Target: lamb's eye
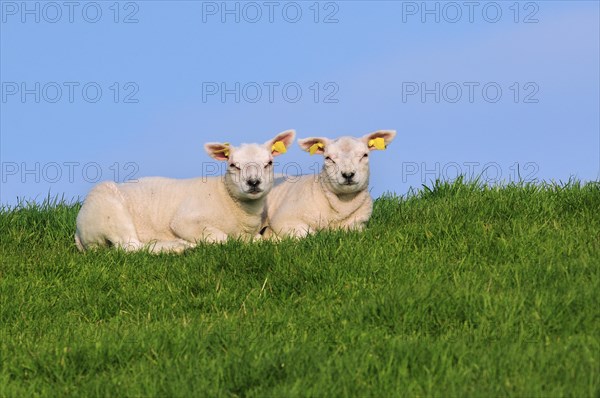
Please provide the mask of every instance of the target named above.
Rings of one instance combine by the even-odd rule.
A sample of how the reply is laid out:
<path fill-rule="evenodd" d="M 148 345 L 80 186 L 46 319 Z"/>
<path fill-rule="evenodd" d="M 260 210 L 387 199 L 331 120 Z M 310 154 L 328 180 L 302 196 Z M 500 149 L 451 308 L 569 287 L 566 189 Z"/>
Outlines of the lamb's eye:
<path fill-rule="evenodd" d="M 270 161 L 266 164 L 265 168 L 269 167 L 273 165 L 273 161 L 272 160 Z"/>
<path fill-rule="evenodd" d="M 236 166 L 236 165 L 232 163 L 228 165 L 230 166 L 229 167 L 233 169 L 241 170 L 240 167 Z"/>
<path fill-rule="evenodd" d="M 326 157 L 325 158 L 326 161 L 331 161 L 329 162 L 335 163 L 331 158 L 331 157 L 328 156 Z"/>
<path fill-rule="evenodd" d="M 366 153 L 365 153 L 362 158 L 368 158 L 368 154 Z"/>

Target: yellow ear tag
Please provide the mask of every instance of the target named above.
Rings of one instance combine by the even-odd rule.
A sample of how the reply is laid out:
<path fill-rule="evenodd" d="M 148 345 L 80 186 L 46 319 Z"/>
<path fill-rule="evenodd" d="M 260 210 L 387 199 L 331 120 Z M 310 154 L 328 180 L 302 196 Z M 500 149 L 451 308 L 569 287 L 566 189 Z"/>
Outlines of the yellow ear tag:
<path fill-rule="evenodd" d="M 374 139 L 372 139 L 368 141 L 368 144 L 369 148 L 373 147 L 376 149 L 381 150 L 385 150 L 386 148 L 384 139 L 380 137 Z"/>
<path fill-rule="evenodd" d="M 324 148 L 324 144 L 320 142 L 318 142 L 314 144 L 309 148 L 309 151 L 310 155 L 314 155 L 317 151 L 320 148 Z"/>
<path fill-rule="evenodd" d="M 287 150 L 284 143 L 282 141 L 278 141 L 274 143 L 272 147 L 272 151 L 275 151 L 281 154 L 283 154 L 287 152 Z"/>

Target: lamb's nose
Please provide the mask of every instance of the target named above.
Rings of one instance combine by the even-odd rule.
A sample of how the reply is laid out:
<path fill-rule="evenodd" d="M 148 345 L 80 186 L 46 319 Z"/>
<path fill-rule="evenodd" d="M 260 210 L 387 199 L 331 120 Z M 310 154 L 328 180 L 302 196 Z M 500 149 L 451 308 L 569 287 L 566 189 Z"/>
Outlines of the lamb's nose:
<path fill-rule="evenodd" d="M 355 175 L 355 172 L 341 172 L 342 176 L 347 180 L 351 180 Z"/>
<path fill-rule="evenodd" d="M 248 178 L 247 183 L 249 186 L 254 188 L 258 186 L 261 182 L 261 180 L 257 179 L 249 179 Z"/>

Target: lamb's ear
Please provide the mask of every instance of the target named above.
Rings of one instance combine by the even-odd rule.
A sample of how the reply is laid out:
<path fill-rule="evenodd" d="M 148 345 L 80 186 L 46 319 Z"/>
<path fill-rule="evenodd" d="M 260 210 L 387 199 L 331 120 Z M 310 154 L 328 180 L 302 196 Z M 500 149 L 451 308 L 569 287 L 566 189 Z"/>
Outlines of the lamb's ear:
<path fill-rule="evenodd" d="M 232 148 L 229 143 L 216 143 L 206 143 L 204 147 L 206 151 L 213 159 L 217 160 L 224 161 L 228 160 L 231 153 Z"/>
<path fill-rule="evenodd" d="M 305 151 L 309 152 L 311 155 L 316 154 L 324 154 L 324 148 L 329 144 L 330 140 L 324 137 L 308 137 L 310 138 L 300 139 L 298 141 L 299 146 Z"/>
<path fill-rule="evenodd" d="M 264 144 L 271 152 L 273 156 L 277 156 L 283 154 L 287 152 L 287 148 L 289 148 L 293 142 L 295 138 L 295 130 L 287 130 L 280 133 L 275 137 Z"/>
<path fill-rule="evenodd" d="M 363 142 L 365 142 L 370 150 L 384 150 L 395 137 L 396 135 L 396 130 L 379 130 L 372 133 L 366 135 L 362 137 Z"/>

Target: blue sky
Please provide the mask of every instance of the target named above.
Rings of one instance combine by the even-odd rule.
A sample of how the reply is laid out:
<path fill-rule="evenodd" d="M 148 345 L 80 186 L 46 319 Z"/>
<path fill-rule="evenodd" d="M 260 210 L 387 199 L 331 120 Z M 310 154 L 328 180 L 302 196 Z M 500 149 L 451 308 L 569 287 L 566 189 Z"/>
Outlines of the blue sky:
<path fill-rule="evenodd" d="M 598 180 L 600 171 L 599 5 L 598 1 L 474 2 L 471 10 L 461 2 L 419 2 L 388 1 L 290 2 L 226 2 L 186 1 L 74 2 L 71 9 L 62 3 L 1 1 L 0 58 L 1 204 L 15 204 L 18 197 L 43 199 L 48 194 L 82 198 L 95 182 L 156 175 L 184 178 L 202 175 L 211 161 L 202 148 L 207 141 L 263 142 L 282 130 L 296 128 L 298 137 L 360 135 L 379 129 L 397 129 L 396 141 L 386 150 L 371 156 L 373 197 L 389 191 L 401 194 L 439 177 L 452 179 L 459 173 L 480 175 L 492 183 L 521 177 L 530 180 Z M 322 160 L 293 148 L 279 159 L 279 170 L 314 172 Z M 223 98 L 221 87 L 230 91 Z"/>

